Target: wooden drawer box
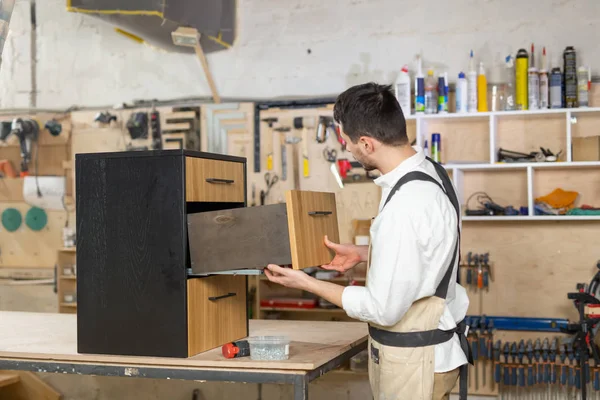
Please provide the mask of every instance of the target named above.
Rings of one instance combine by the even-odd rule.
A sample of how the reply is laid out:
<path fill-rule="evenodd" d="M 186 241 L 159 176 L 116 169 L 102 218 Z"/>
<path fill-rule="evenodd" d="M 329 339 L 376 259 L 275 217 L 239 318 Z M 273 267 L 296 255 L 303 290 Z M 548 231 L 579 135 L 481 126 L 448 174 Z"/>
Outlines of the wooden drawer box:
<path fill-rule="evenodd" d="M 188 214 L 188 228 L 190 244 L 191 269 L 194 274 L 234 270 L 263 268 L 270 263 L 282 265 L 291 265 L 296 269 L 318 266 L 328 263 L 335 254 L 324 245 L 324 236 L 335 242 L 339 242 L 339 235 L 335 197 L 334 193 L 330 193 L 292 190 L 286 193 L 286 203 L 246 208 L 238 208 Z"/>
<path fill-rule="evenodd" d="M 247 336 L 247 278 L 243 276 L 211 276 L 204 278 L 190 278 L 187 272 L 190 265 L 187 224 L 187 213 L 246 207 L 246 160 L 242 158 L 179 150 L 76 154 L 77 294 L 78 352 L 85 353 L 148 356 L 187 357 L 231 341 Z"/>

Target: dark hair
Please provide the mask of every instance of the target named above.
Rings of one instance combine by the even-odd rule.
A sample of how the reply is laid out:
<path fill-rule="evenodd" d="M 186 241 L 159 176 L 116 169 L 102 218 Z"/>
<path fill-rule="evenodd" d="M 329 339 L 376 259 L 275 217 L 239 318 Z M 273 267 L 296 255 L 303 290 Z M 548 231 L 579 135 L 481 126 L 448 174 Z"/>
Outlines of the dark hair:
<path fill-rule="evenodd" d="M 367 136 L 372 137 L 387 145 L 396 146 L 404 145 L 408 143 L 405 118 L 398 101 L 393 94 L 390 85 L 381 85 L 372 82 L 364 84 L 353 86 L 339 95 L 334 106 L 333 114 L 336 122 L 342 125 L 343 130 L 353 143 L 357 142 L 360 136 Z"/>

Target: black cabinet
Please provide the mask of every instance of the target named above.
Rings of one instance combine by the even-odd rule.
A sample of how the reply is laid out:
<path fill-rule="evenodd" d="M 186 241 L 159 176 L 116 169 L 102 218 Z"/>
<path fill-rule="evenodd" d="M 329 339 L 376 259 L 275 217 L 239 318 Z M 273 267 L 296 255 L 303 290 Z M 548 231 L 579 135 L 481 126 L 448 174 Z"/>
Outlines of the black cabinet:
<path fill-rule="evenodd" d="M 150 356 L 187 357 L 248 335 L 247 296 L 247 277 L 238 275 L 191 277 L 187 275 L 190 264 L 187 218 L 189 213 L 246 207 L 246 162 L 244 158 L 181 150 L 76 154 L 77 295 L 78 352 L 84 353 Z"/>

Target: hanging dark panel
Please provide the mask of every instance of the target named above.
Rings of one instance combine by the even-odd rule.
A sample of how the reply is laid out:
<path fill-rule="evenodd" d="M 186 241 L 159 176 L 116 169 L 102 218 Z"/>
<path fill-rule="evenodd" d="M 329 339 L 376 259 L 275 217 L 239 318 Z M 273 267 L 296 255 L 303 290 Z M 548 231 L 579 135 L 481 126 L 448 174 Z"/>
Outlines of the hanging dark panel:
<path fill-rule="evenodd" d="M 205 53 L 209 53 L 225 49 L 232 45 L 235 38 L 236 0 L 130 0 L 126 2 L 119 0 L 67 0 L 68 11 L 84 13 L 92 17 L 98 18 L 126 32 L 137 36 L 150 44 L 168 51 L 174 52 L 193 53 L 193 48 L 173 45 L 171 33 L 181 26 L 188 26 L 196 28 L 201 34 L 201 44 Z"/>
<path fill-rule="evenodd" d="M 115 12 L 150 11 L 163 12 L 163 1 L 159 0 L 129 0 L 125 1 L 121 0 L 67 0 L 68 7 L 81 10 L 94 11 Z"/>

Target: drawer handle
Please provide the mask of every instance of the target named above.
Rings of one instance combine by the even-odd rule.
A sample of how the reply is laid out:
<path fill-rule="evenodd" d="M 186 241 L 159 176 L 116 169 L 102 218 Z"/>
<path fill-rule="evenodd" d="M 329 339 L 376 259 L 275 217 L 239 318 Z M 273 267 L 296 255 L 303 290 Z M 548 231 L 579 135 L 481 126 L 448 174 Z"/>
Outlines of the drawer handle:
<path fill-rule="evenodd" d="M 231 292 L 229 293 L 224 295 L 218 296 L 213 296 L 207 298 L 211 301 L 214 301 L 225 298 L 236 296 L 236 293 Z"/>
<path fill-rule="evenodd" d="M 206 178 L 206 182 L 209 183 L 217 183 L 230 184 L 234 183 L 234 180 L 225 179 L 213 178 Z"/>
<path fill-rule="evenodd" d="M 332 211 L 311 211 L 307 214 L 312 216 L 315 215 L 328 215 L 332 214 Z"/>

